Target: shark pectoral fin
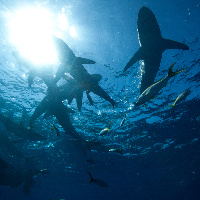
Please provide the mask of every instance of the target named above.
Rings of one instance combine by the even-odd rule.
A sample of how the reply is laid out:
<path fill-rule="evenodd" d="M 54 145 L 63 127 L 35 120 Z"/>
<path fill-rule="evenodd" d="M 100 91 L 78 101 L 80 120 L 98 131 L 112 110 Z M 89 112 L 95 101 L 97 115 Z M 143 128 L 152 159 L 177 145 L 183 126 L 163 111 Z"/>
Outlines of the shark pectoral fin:
<path fill-rule="evenodd" d="M 86 94 L 88 99 L 90 103 L 90 105 L 93 105 L 94 103 L 90 95 L 88 90 L 87 89 Z"/>
<path fill-rule="evenodd" d="M 79 93 L 83 90 L 83 86 L 81 85 L 78 86 L 73 89 L 72 90 L 69 95 L 68 99 L 68 103 L 69 105 L 72 101 L 74 97 L 75 99 L 77 95 L 78 96 Z"/>
<path fill-rule="evenodd" d="M 162 41 L 163 47 L 163 52 L 168 49 L 176 49 L 189 50 L 189 47 L 186 45 L 180 42 L 175 41 L 168 39 L 164 39 L 163 37 Z"/>
<path fill-rule="evenodd" d="M 102 75 L 98 74 L 91 74 L 90 78 L 92 82 L 97 83 L 102 79 Z"/>
<path fill-rule="evenodd" d="M 96 62 L 92 60 L 84 58 L 78 57 L 76 57 L 76 64 L 95 64 Z"/>
<path fill-rule="evenodd" d="M 81 111 L 82 104 L 83 92 L 81 92 L 77 94 L 75 98 L 76 98 L 76 100 L 78 111 Z"/>
<path fill-rule="evenodd" d="M 65 63 L 61 63 L 57 70 L 56 75 L 54 79 L 54 82 L 57 83 L 64 74 L 66 72 L 68 72 L 67 67 L 68 69 L 68 65 Z"/>
<path fill-rule="evenodd" d="M 129 61 L 125 67 L 123 71 L 123 73 L 128 69 L 135 63 L 140 60 L 144 57 L 142 51 L 143 53 L 142 47 L 139 48 L 139 49 Z"/>

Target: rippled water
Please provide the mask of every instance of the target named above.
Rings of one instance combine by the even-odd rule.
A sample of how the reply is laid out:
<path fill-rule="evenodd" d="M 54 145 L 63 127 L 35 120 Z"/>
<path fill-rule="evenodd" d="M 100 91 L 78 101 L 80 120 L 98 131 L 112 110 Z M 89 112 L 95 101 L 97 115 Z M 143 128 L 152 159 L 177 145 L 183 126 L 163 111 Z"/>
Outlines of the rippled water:
<path fill-rule="evenodd" d="M 36 121 L 35 130 L 41 134 L 47 136 L 49 140 L 42 142 L 32 142 L 26 141 L 15 145 L 26 155 L 34 155 L 35 159 L 30 162 L 28 167 L 47 168 L 53 173 L 46 176 L 38 176 L 34 179 L 36 183 L 32 192 L 29 196 L 25 196 L 20 189 L 8 188 L 4 189 L 0 187 L 0 199 L 14 199 L 14 193 L 21 199 L 107 199 L 184 199 L 200 199 L 199 146 L 199 122 L 200 118 L 199 105 L 200 51 L 199 40 L 199 2 L 183 1 L 156 2 L 148 1 L 94 1 L 63 1 L 32 1 L 32 5 L 41 5 L 49 9 L 56 15 L 63 13 L 67 16 L 71 24 L 75 26 L 79 32 L 78 38 L 71 38 L 66 30 L 59 31 L 77 56 L 85 57 L 96 61 L 96 65 L 84 65 L 90 74 L 100 73 L 103 77 L 99 85 L 117 102 L 114 111 L 108 102 L 93 94 L 91 96 L 95 103 L 91 106 L 84 93 L 82 111 L 78 112 L 75 99 L 69 107 L 75 110 L 76 114 L 70 114 L 71 122 L 79 133 L 86 139 L 94 139 L 113 148 L 123 148 L 123 155 L 111 152 L 104 153 L 100 152 L 92 152 L 90 156 L 96 161 L 95 165 L 87 162 L 85 157 L 64 132 L 53 116 L 47 119 L 40 118 Z M 20 122 L 24 107 L 26 111 L 25 123 L 28 127 L 28 121 L 36 107 L 46 94 L 47 87 L 40 78 L 35 78 L 32 87 L 28 87 L 27 77 L 28 69 L 18 63 L 12 55 L 13 47 L 9 40 L 8 15 L 24 5 L 28 5 L 30 1 L 1 1 L 0 6 L 0 23 L 1 29 L 0 42 L 1 46 L 0 55 L 0 95 L 1 113 L 16 122 Z M 162 60 L 156 80 L 165 77 L 171 64 L 174 63 L 174 69 L 178 70 L 186 68 L 184 72 L 169 80 L 167 86 L 162 89 L 157 97 L 146 104 L 146 108 L 142 106 L 135 108 L 134 104 L 139 96 L 139 92 L 141 76 L 142 61 L 136 63 L 124 75 L 122 72 L 127 62 L 138 49 L 139 45 L 137 34 L 137 15 L 140 8 L 145 5 L 149 7 L 155 14 L 161 30 L 163 37 L 183 42 L 189 46 L 190 50 L 186 51 L 180 50 L 168 50 L 163 53 Z M 103 189 L 89 183 L 88 170 L 108 183 L 110 187 Z M 191 93 L 184 101 L 177 105 L 174 112 L 169 107 L 180 93 L 190 87 Z M 99 136 L 100 131 L 109 125 L 112 120 L 111 133 L 105 136 Z M 17 159 L 11 160 L 12 155 L 7 155 L 5 150 L 1 148 L 3 157 L 19 166 L 23 163 L 17 164 Z M 57 137 L 51 128 L 54 122 L 61 132 L 61 137 Z M 120 123 L 124 117 L 127 112 L 127 119 L 121 128 Z M 53 66 L 55 72 L 58 66 Z"/>

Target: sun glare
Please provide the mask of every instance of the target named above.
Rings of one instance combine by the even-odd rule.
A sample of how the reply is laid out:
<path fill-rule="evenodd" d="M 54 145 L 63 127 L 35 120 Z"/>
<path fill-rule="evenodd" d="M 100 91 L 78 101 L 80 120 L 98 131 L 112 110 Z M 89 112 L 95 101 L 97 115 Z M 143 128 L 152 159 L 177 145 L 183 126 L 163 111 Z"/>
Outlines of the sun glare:
<path fill-rule="evenodd" d="M 11 40 L 16 46 L 19 50 L 21 54 L 27 58 L 35 64 L 51 64 L 55 63 L 57 58 L 56 54 L 51 37 L 53 30 L 52 16 L 47 10 L 41 9 L 32 8 L 28 8 L 19 11 L 13 15 L 13 19 L 10 25 L 11 31 Z"/>
<path fill-rule="evenodd" d="M 61 30 L 68 30 L 69 26 L 67 19 L 65 15 L 66 14 L 61 13 L 63 14 L 59 14 L 58 17 L 58 25 Z"/>
<path fill-rule="evenodd" d="M 73 26 L 71 26 L 69 30 L 70 36 L 73 38 L 77 37 L 77 32 L 75 27 Z"/>

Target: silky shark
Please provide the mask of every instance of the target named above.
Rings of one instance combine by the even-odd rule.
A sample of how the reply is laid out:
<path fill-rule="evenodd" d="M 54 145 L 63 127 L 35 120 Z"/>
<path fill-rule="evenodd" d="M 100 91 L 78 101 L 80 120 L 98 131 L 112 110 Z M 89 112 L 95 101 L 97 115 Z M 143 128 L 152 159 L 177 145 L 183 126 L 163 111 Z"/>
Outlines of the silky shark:
<path fill-rule="evenodd" d="M 32 141 L 39 141 L 46 140 L 46 137 L 39 134 L 32 130 L 28 129 L 21 125 L 13 121 L 1 114 L 0 115 L 0 122 L 2 122 L 6 128 L 8 132 L 9 131 L 11 132 L 15 135 L 21 138 L 22 138 Z"/>
<path fill-rule="evenodd" d="M 154 14 L 153 13 L 150 9 L 144 6 L 140 9 L 137 22 L 139 39 L 140 45 L 141 46 L 139 49 L 133 56 L 129 61 L 125 67 L 123 72 L 124 72 L 128 69 L 135 63 L 140 60 L 144 60 L 144 68 L 142 71 L 142 78 L 141 83 L 140 94 L 148 87 L 152 84 L 153 84 L 161 62 L 163 52 L 168 49 L 176 49 L 189 50 L 188 46 L 182 43 L 175 41 L 167 39 L 162 38 L 161 32 L 158 24 Z"/>
<path fill-rule="evenodd" d="M 85 154 L 87 150 L 90 150 L 90 142 L 87 141 L 82 138 L 76 130 L 72 124 L 70 120 L 70 118 L 68 112 L 66 110 L 66 106 L 60 101 L 54 100 L 54 103 L 52 104 L 49 112 L 51 112 L 51 114 L 55 116 L 58 121 L 59 124 L 61 125 L 65 132 L 65 134 L 69 135 L 74 139 L 76 140 L 78 145 L 81 148 L 84 153 Z"/>
<path fill-rule="evenodd" d="M 82 89 L 87 91 L 87 95 L 91 92 L 110 102 L 114 108 L 114 100 L 99 86 L 98 81 L 100 79 L 96 80 L 93 78 L 97 76 L 94 76 L 90 75 L 86 69 L 84 68 L 83 64 L 95 64 L 95 61 L 89 59 L 78 57 L 76 57 L 72 50 L 70 48 L 62 39 L 55 37 L 53 37 L 54 42 L 58 57 L 61 63 L 57 71 L 55 79 L 55 82 L 59 81 L 61 77 L 62 77 L 64 73 L 69 73 L 77 82 L 81 84 Z M 88 98 L 90 102 L 90 100 L 92 99 Z"/>
<path fill-rule="evenodd" d="M 69 112 L 68 108 L 58 99 L 57 98 L 53 98 L 52 100 L 51 98 L 51 102 L 47 102 L 42 105 L 41 104 L 41 108 L 43 105 L 49 104 L 48 111 L 51 114 L 49 115 L 54 115 L 58 121 L 58 122 L 62 127 L 67 135 L 69 135 L 74 139 L 76 140 L 78 145 L 82 150 L 84 153 L 85 154 L 87 150 L 90 150 L 90 146 L 94 143 L 92 143 L 83 139 L 76 130 L 70 121 Z M 39 106 L 35 111 L 33 115 L 31 117 L 29 125 L 32 127 L 34 121 L 39 117 L 39 113 L 41 113 L 41 109 Z M 45 106 L 44 108 L 46 108 Z M 38 112 L 37 110 L 38 108 Z"/>
<path fill-rule="evenodd" d="M 52 115 L 51 109 L 52 105 L 56 103 L 57 102 L 62 102 L 62 101 L 67 99 L 68 100 L 68 104 L 70 104 L 74 97 L 76 99 L 77 105 L 79 111 L 81 110 L 82 104 L 83 91 L 80 90 L 82 89 L 78 89 L 80 84 L 72 78 L 67 76 L 65 76 L 65 78 L 67 81 L 68 82 L 58 87 L 57 86 L 56 84 L 53 85 L 48 87 L 47 92 L 47 94 L 39 104 L 36 108 L 33 114 L 30 119 L 29 124 L 29 125 L 31 128 L 34 122 L 38 117 L 44 113 L 45 113 L 44 117 L 46 118 L 51 115 Z M 73 113 L 75 112 L 71 109 L 67 107 L 63 107 L 64 111 L 68 113 Z M 77 90 L 76 94 L 72 94 L 72 92 L 70 92 L 74 90 Z"/>
<path fill-rule="evenodd" d="M 51 110 L 55 103 L 59 103 L 63 101 L 64 100 L 69 98 L 69 92 L 73 85 L 67 83 L 59 87 L 56 86 L 56 85 L 53 87 L 48 87 L 47 94 L 39 104 L 36 108 L 30 119 L 29 123 L 29 127 L 31 128 L 34 122 L 38 117 L 44 113 L 46 114 L 44 116 L 45 118 L 53 114 Z M 63 108 L 65 113 L 74 113 L 74 111 L 73 110 L 69 108 L 64 106 Z"/>
<path fill-rule="evenodd" d="M 83 83 L 78 83 L 76 80 L 69 77 L 64 76 L 64 77 L 68 82 L 68 83 L 70 86 L 66 87 L 69 88 L 67 91 L 65 85 L 61 86 L 63 89 L 63 94 L 69 94 L 67 95 L 68 103 L 69 105 L 72 101 L 74 97 L 76 100 L 78 111 L 81 111 L 82 106 L 83 92 L 86 91 L 86 94 L 88 99 L 90 103 L 90 105 L 93 105 L 93 101 L 89 93 L 93 91 L 90 88 L 90 84 L 82 82 Z M 91 80 L 96 83 L 98 84 L 98 83 L 102 78 L 103 77 L 99 74 L 92 74 L 91 76 Z"/>
<path fill-rule="evenodd" d="M 16 168 L 6 161 L 1 158 L 0 159 L 0 186 L 19 187 L 23 184 L 23 192 L 26 194 L 28 194 L 31 190 L 35 183 L 33 179 L 34 175 L 35 175 L 34 171 L 30 169 L 25 171 Z"/>
<path fill-rule="evenodd" d="M 6 131 L 4 131 L 0 133 L 0 145 L 5 147 L 7 151 L 11 154 L 20 158 L 25 159 L 25 160 L 28 164 L 30 158 L 32 157 L 25 157 L 24 154 L 19 151 L 13 143 L 13 141 L 6 135 Z"/>

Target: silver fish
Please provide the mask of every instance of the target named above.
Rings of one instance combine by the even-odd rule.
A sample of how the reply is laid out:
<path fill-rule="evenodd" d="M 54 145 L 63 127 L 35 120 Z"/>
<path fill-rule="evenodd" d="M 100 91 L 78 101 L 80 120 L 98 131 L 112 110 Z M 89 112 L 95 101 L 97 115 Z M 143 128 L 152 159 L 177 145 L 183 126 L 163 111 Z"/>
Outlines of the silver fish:
<path fill-rule="evenodd" d="M 188 89 L 184 91 L 178 96 L 173 104 L 168 107 L 172 107 L 173 109 L 173 113 L 174 111 L 176 103 L 177 104 L 183 100 L 187 99 L 185 98 L 192 92 Z"/>
<path fill-rule="evenodd" d="M 154 98 L 162 88 L 166 86 L 169 79 L 174 76 L 185 70 L 185 69 L 179 71 L 173 72 L 173 64 L 172 64 L 169 69 L 168 74 L 165 78 L 161 79 L 150 86 L 140 95 L 136 103 L 135 102 L 135 106 L 140 106 L 138 105 L 144 104 L 148 101 Z"/>

